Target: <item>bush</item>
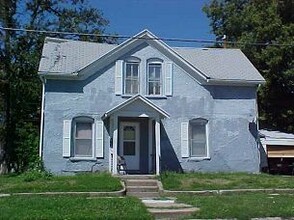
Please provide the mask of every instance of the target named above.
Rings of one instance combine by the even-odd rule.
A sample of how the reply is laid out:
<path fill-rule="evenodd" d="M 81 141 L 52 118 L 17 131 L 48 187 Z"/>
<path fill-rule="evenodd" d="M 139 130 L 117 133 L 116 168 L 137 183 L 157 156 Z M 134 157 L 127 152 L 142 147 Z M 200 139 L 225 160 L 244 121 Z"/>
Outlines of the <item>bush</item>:
<path fill-rule="evenodd" d="M 40 179 L 44 179 L 49 180 L 53 176 L 50 172 L 37 170 L 29 170 L 25 172 L 20 175 L 20 176 L 24 182 L 30 182 Z"/>

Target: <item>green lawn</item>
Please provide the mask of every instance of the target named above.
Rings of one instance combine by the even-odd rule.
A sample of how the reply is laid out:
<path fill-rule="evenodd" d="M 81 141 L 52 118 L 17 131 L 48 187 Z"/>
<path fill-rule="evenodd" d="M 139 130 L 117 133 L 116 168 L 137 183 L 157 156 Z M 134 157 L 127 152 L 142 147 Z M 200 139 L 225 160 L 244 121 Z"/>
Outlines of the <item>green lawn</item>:
<path fill-rule="evenodd" d="M 169 172 L 161 174 L 161 180 L 163 184 L 164 189 L 173 190 L 210 190 L 233 189 L 247 189 L 278 188 L 294 188 L 294 176 L 278 176 L 266 174 L 257 174 L 235 173 L 188 173 L 182 174 L 176 173 Z"/>
<path fill-rule="evenodd" d="M 95 192 L 110 191 L 114 191 L 122 189 L 119 179 L 113 177 L 109 174 L 105 173 L 95 174 L 80 174 L 72 176 L 52 176 L 39 178 L 35 179 L 31 178 L 28 179 L 27 176 L 22 175 L 16 176 L 6 175 L 0 176 L 0 193 L 30 192 L 62 192 L 60 191 L 69 192 L 75 191 L 82 192 Z"/>
<path fill-rule="evenodd" d="M 246 219 L 264 217 L 294 217 L 294 194 L 282 195 L 259 193 L 247 193 L 245 194 L 225 195 L 203 196 L 190 195 L 188 196 L 177 196 L 178 200 L 194 206 L 200 208 L 200 211 L 196 212 L 191 218 L 206 218 L 211 219 L 222 218 L 220 219 L 229 218 Z"/>
<path fill-rule="evenodd" d="M 85 196 L 11 196 L 9 197 L 0 197 L 0 219 L 68 219 L 66 220 L 73 219 L 152 219 L 152 216 L 149 214 L 144 206 L 138 199 L 129 197 L 121 198 L 88 198 Z"/>

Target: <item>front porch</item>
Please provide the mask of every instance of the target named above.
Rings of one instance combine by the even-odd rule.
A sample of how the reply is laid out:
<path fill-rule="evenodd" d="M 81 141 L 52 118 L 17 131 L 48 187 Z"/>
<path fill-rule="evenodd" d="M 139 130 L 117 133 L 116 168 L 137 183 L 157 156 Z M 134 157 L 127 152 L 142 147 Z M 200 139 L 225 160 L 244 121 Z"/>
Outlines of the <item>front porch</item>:
<path fill-rule="evenodd" d="M 109 150 L 109 171 L 113 174 L 119 174 L 118 165 L 118 157 L 123 157 L 126 163 L 124 172 L 127 174 L 153 174 L 160 175 L 160 154 L 161 150 L 160 141 L 161 134 L 160 133 L 161 120 L 170 116 L 163 110 L 141 95 L 136 95 L 110 110 L 104 114 L 103 120 L 109 120 L 110 147 Z"/>

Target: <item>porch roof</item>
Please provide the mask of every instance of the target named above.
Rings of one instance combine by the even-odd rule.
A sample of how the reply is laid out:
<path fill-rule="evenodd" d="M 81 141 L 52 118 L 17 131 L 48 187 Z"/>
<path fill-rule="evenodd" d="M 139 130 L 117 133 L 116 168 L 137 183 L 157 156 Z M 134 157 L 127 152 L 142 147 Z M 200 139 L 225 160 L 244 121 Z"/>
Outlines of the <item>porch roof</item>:
<path fill-rule="evenodd" d="M 154 112 L 158 113 L 161 118 L 169 118 L 170 116 L 167 112 L 152 102 L 146 98 L 139 94 L 135 95 L 123 102 L 107 111 L 102 117 L 103 120 L 120 111 L 122 111 L 127 108 L 134 105 L 138 105 L 138 102 L 147 105 L 147 107 L 152 109 Z"/>

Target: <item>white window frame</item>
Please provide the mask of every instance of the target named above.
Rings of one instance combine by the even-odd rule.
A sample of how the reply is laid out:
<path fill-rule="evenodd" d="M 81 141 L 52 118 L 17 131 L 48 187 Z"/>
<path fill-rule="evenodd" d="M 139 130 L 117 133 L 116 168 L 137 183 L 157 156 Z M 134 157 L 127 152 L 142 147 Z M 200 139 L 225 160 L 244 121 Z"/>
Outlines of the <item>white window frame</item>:
<path fill-rule="evenodd" d="M 131 57 L 126 60 L 125 60 L 124 64 L 123 79 L 123 94 L 126 95 L 135 95 L 140 93 L 140 59 L 136 57 Z M 137 65 L 138 67 L 138 76 L 137 80 L 138 84 L 138 89 L 137 93 L 131 92 L 132 93 L 127 93 L 126 88 L 126 80 L 129 79 L 134 80 L 133 75 L 131 78 L 127 78 L 126 75 L 127 65 Z"/>
<path fill-rule="evenodd" d="M 146 87 L 147 87 L 146 92 L 147 96 L 153 97 L 164 96 L 163 91 L 164 91 L 163 84 L 164 86 L 163 79 L 163 61 L 160 59 L 156 58 L 152 58 L 147 61 L 147 68 Z M 160 78 L 159 82 L 160 86 L 160 93 L 158 94 L 149 94 L 149 83 L 152 82 L 158 82 L 156 81 L 150 81 L 149 76 L 150 76 L 149 67 L 151 65 L 160 65 Z"/>
<path fill-rule="evenodd" d="M 81 116 L 73 119 L 72 139 L 73 140 L 71 152 L 72 152 L 72 157 L 75 159 L 87 160 L 91 160 L 95 159 L 95 121 L 93 118 L 85 116 Z M 92 125 L 91 138 L 92 136 L 92 154 L 88 156 L 78 155 L 77 156 L 75 152 L 76 146 L 76 127 L 77 123 L 91 123 Z"/>
<path fill-rule="evenodd" d="M 210 159 L 209 149 L 208 134 L 208 120 L 200 118 L 196 118 L 198 119 L 193 119 L 189 121 L 189 137 L 188 135 L 189 141 L 189 157 L 193 159 Z M 205 126 L 205 141 L 206 141 L 205 145 L 206 151 L 206 155 L 192 155 L 192 134 L 192 129 L 193 125 L 195 125 L 199 124 L 199 125 L 203 124 L 204 123 L 206 124 L 202 126 Z"/>

